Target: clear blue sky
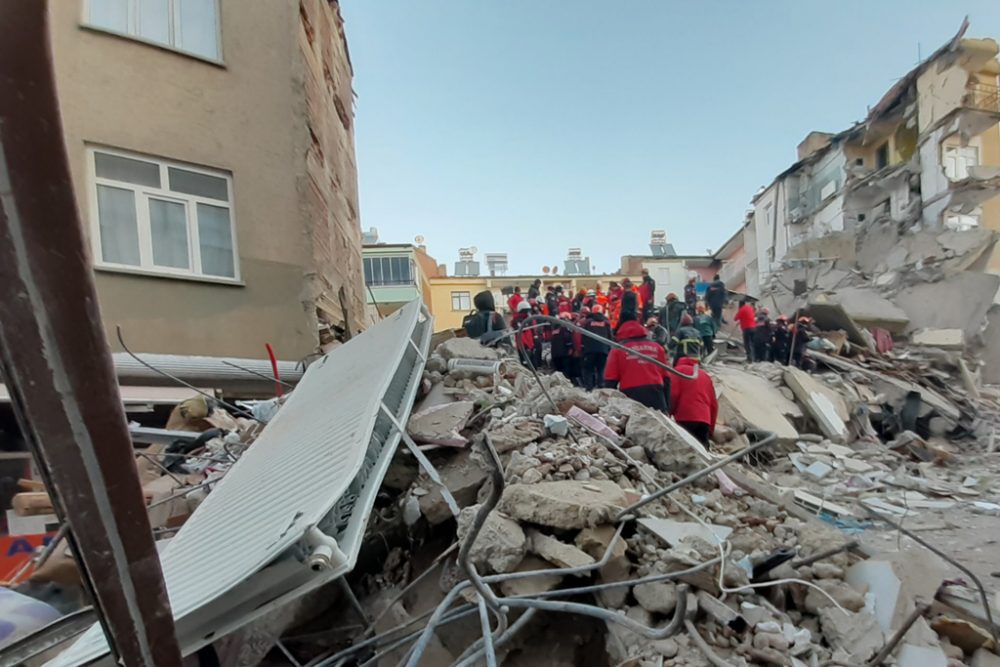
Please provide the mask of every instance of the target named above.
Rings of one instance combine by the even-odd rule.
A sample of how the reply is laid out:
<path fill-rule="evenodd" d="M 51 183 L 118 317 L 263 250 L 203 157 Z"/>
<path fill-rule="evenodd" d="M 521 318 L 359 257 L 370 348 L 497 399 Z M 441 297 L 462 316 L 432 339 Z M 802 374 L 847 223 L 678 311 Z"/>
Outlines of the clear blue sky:
<path fill-rule="evenodd" d="M 599 272 L 615 271 L 623 254 L 646 254 L 650 229 L 663 228 L 680 254 L 698 254 L 716 248 L 738 228 L 752 194 L 795 160 L 795 146 L 811 130 L 837 131 L 864 117 L 867 107 L 918 61 L 918 46 L 925 57 L 954 34 L 966 13 L 971 17 L 969 36 L 1000 36 L 1000 0 L 844 0 L 832 3 L 809 0 L 633 0 L 617 3 L 577 0 L 341 0 L 355 75 L 357 149 L 362 227 L 377 227 L 384 242 L 412 242 L 417 234 L 425 236 L 429 252 L 452 270 L 459 246 L 477 246 L 481 252 L 508 252 L 513 273 L 536 273 L 546 264 L 562 263 L 570 246 L 581 246 Z"/>

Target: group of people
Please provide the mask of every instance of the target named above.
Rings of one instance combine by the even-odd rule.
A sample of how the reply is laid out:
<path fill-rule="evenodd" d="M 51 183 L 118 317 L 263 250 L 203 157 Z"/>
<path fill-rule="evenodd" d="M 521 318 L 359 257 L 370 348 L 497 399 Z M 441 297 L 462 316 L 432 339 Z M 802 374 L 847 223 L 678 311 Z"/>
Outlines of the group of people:
<path fill-rule="evenodd" d="M 754 304 L 748 300 L 742 300 L 736 314 L 735 318 L 741 329 L 748 362 L 773 362 L 785 365 L 792 365 L 811 371 L 814 361 L 804 353 L 814 336 L 816 330 L 812 317 L 800 316 L 792 323 L 786 315 L 779 315 L 772 321 L 767 307 L 756 308 Z"/>
<path fill-rule="evenodd" d="M 496 309 L 491 292 L 482 292 L 474 298 L 477 311 L 466 318 L 465 327 L 468 335 L 486 343 L 501 338 L 512 338 L 524 364 L 538 369 L 543 366 L 543 345 L 549 346 L 551 368 L 587 390 L 602 387 L 616 388 L 646 406 L 668 413 L 699 440 L 708 445 L 719 412 L 713 384 L 707 373 L 696 372 L 706 348 L 710 354 L 724 303 L 725 287 L 717 277 L 713 283 L 720 296 L 709 301 L 711 285 L 704 304 L 697 303 L 696 278 L 691 276 L 682 309 L 671 304 L 678 302 L 673 293 L 658 313 L 655 308 L 655 282 L 645 270 L 637 287 L 628 279 L 610 285 L 607 294 L 599 286 L 568 295 L 560 285 L 548 286 L 543 295 L 540 280 L 536 280 L 524 296 L 516 286 L 506 303 L 511 312 L 510 330 Z M 671 352 L 673 368 L 695 379 L 686 379 L 670 373 L 667 351 Z M 559 324 L 538 319 L 539 314 L 560 319 Z M 616 341 L 620 348 L 604 341 Z"/>

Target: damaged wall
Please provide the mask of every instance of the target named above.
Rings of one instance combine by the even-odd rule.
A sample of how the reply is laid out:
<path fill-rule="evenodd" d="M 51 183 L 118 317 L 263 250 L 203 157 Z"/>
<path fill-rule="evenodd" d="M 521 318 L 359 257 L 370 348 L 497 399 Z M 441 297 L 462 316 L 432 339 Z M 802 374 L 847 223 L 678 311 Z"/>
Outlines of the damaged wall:
<path fill-rule="evenodd" d="M 333 132 L 325 150 L 324 168 L 343 185 L 328 218 L 333 229 L 309 237 L 316 216 L 306 214 L 301 185 L 309 134 L 300 75 L 298 8 L 287 3 L 248 3 L 220 0 L 221 62 L 213 62 L 86 26 L 81 2 L 52 2 L 49 7 L 56 80 L 63 114 L 63 126 L 76 197 L 87 234 L 97 241 L 91 212 L 96 198 L 88 146 L 102 146 L 227 172 L 233 180 L 231 208 L 240 281 L 232 285 L 95 266 L 95 276 L 106 333 L 113 341 L 115 325 L 121 325 L 131 347 L 143 352 L 251 357 L 261 357 L 269 341 L 281 358 L 298 359 L 316 350 L 318 341 L 310 274 L 330 274 L 330 285 L 348 284 L 349 307 L 362 322 L 360 255 L 353 148 L 349 131 Z M 327 55 L 330 72 L 350 99 L 350 71 L 340 31 L 328 30 L 315 38 L 328 37 Z M 338 118 L 333 102 L 324 102 L 311 112 Z M 317 16 L 331 23 L 333 9 L 316 0 Z M 313 252 L 317 240 L 324 242 L 325 254 Z M 94 104 L 94 90 L 100 90 L 102 104 Z M 327 193 L 337 190 L 328 181 Z"/>

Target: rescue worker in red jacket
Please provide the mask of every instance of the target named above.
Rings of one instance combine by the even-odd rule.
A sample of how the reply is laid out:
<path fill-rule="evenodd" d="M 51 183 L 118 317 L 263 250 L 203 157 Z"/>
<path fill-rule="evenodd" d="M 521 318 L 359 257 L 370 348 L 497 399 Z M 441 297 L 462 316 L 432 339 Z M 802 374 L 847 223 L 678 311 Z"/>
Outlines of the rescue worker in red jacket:
<path fill-rule="evenodd" d="M 523 302 L 523 297 L 521 294 L 521 289 L 519 286 L 515 286 L 512 295 L 507 299 L 507 304 L 512 317 L 517 315 L 519 304 Z"/>
<path fill-rule="evenodd" d="M 584 337 L 582 341 L 583 349 L 583 384 L 586 389 L 590 390 L 601 386 L 608 353 L 609 346 L 599 340 L 588 337 Z M 604 307 L 596 303 L 582 326 L 592 333 L 609 340 L 613 338 L 611 326 L 604 314 Z"/>
<path fill-rule="evenodd" d="M 512 319 L 512 328 L 519 329 L 518 338 L 518 348 L 521 353 L 522 363 L 527 366 L 535 358 L 535 351 L 536 343 L 540 348 L 541 340 L 536 341 L 534 329 L 527 328 L 527 321 L 531 314 L 532 308 L 531 304 L 527 301 L 522 300 L 517 306 L 517 310 Z"/>
<path fill-rule="evenodd" d="M 740 302 L 740 306 L 734 318 L 739 324 L 742 332 L 744 345 L 748 362 L 755 361 L 753 354 L 754 350 L 754 343 L 756 324 L 756 312 L 752 304 L 745 299 Z"/>
<path fill-rule="evenodd" d="M 709 447 L 718 416 L 718 403 L 713 382 L 707 373 L 700 366 L 697 360 L 683 355 L 674 366 L 677 370 L 689 376 L 698 368 L 697 378 L 693 380 L 676 377 L 672 379 L 670 391 L 670 413 L 679 424 L 703 444 Z"/>
<path fill-rule="evenodd" d="M 667 412 L 670 392 L 670 378 L 667 370 L 658 365 L 614 347 L 609 354 L 604 373 L 605 387 L 618 388 L 627 396 L 649 407 Z M 663 347 L 648 337 L 648 333 L 641 323 L 635 320 L 628 320 L 621 324 L 616 336 L 618 342 L 630 349 L 657 360 L 666 366 L 667 360 Z"/>

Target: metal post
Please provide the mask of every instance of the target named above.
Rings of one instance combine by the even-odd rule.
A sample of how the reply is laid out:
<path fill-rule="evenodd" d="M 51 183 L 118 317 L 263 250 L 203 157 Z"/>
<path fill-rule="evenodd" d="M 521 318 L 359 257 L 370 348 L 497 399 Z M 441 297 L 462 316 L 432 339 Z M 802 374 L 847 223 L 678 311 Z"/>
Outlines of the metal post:
<path fill-rule="evenodd" d="M 181 658 L 160 565 L 145 509 L 132 447 L 98 307 L 96 291 L 70 176 L 49 49 L 46 1 L 16 2 L 0 1 L 0 364 L 23 435 L 33 451 L 59 516 L 70 524 L 69 538 L 113 652 L 126 667 L 180 667 Z"/>

